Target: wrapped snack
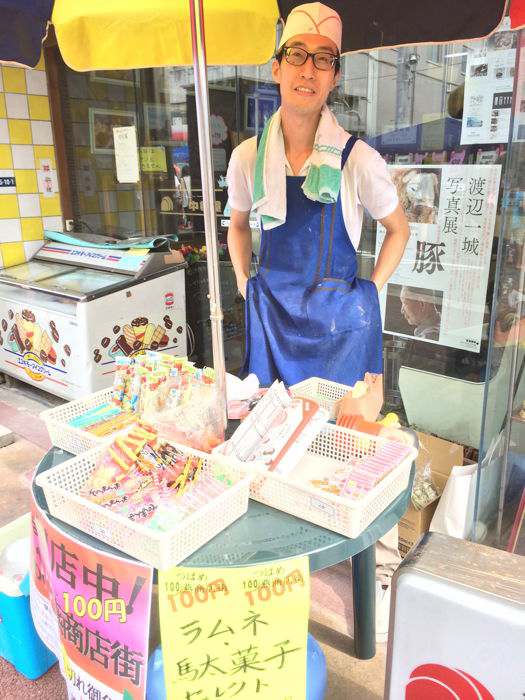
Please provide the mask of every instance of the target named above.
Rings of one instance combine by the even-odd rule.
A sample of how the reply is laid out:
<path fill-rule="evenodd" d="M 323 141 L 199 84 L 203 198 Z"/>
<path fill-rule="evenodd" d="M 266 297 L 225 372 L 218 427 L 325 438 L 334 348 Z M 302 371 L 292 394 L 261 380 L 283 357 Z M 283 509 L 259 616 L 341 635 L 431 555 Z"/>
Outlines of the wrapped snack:
<path fill-rule="evenodd" d="M 347 416 L 360 416 L 368 421 L 376 421 L 383 403 L 383 386 L 382 375 L 366 373 L 363 381 L 358 381 L 354 386 L 337 404 L 337 424 Z"/>
<path fill-rule="evenodd" d="M 423 444 L 420 448 L 420 458 L 417 460 L 419 465 L 424 464 L 416 469 L 412 491 L 412 504 L 416 510 L 421 510 L 432 503 L 440 497 L 440 493 L 432 478 L 430 456 Z M 426 452 L 427 459 L 424 458 Z"/>
<path fill-rule="evenodd" d="M 130 358 L 126 357 L 117 357 L 115 361 L 115 373 L 113 385 L 112 401 L 117 407 L 121 408 L 123 403 L 127 380 L 127 374 L 130 363 Z"/>

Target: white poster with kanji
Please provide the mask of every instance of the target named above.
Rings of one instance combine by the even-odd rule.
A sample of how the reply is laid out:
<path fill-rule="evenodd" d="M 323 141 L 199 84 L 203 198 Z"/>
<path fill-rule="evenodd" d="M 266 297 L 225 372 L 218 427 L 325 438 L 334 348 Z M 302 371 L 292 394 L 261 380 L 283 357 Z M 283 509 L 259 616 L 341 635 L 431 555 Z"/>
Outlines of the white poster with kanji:
<path fill-rule="evenodd" d="M 390 172 L 409 222 L 410 236 L 405 252 L 398 268 L 380 293 L 380 301 L 384 332 L 394 335 L 479 353 L 481 343 L 488 281 L 501 171 L 501 165 L 421 165 L 416 167 L 390 166 Z M 378 221 L 376 241 L 376 260 L 386 235 L 386 229 Z"/>

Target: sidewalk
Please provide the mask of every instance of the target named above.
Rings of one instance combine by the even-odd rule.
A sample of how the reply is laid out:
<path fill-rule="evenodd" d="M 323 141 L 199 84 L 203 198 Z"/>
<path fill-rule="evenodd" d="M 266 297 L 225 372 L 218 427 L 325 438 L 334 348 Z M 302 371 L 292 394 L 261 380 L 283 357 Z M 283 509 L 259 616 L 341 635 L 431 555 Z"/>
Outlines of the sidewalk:
<path fill-rule="evenodd" d="M 347 635 L 352 614 L 351 583 L 349 565 L 345 563 L 312 575 L 311 587 L 310 631 L 321 645 L 326 657 L 328 669 L 328 688 L 326 700 L 381 700 L 383 691 L 386 655 L 386 645 L 378 645 L 376 657 L 370 661 L 358 661 L 353 654 L 353 641 Z M 3 487 L 0 491 L 0 527 L 22 514 L 30 510 L 30 486 L 32 473 L 37 463 L 51 445 L 45 426 L 38 416 L 42 410 L 61 404 L 62 400 L 23 383 L 7 378 L 8 383 L 0 385 L 0 424 L 11 429 L 16 435 L 15 443 L 0 449 L 0 477 Z M 11 665 L 0 659 L 0 699 L 5 700 L 67 700 L 64 683 L 56 666 L 41 678 L 32 682 L 19 675 Z"/>

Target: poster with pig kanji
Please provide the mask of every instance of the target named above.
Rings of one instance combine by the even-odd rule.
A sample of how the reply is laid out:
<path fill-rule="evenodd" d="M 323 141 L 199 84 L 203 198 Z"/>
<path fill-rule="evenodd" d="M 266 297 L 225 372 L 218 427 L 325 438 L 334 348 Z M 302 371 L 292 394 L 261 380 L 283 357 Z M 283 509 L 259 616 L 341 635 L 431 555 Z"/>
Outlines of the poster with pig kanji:
<path fill-rule="evenodd" d="M 501 165 L 445 165 L 388 166 L 409 223 L 410 237 L 400 264 L 379 295 L 384 333 L 479 353 L 481 343 L 501 170 Z M 386 234 L 386 228 L 378 222 L 375 253 L 377 258 Z"/>
<path fill-rule="evenodd" d="M 41 638 L 59 659 L 61 671 L 66 683 L 69 700 L 145 700 L 152 582 L 152 570 L 149 566 L 100 552 L 72 538 L 52 525 L 44 513 L 33 502 L 32 520 L 31 610 L 36 629 Z"/>

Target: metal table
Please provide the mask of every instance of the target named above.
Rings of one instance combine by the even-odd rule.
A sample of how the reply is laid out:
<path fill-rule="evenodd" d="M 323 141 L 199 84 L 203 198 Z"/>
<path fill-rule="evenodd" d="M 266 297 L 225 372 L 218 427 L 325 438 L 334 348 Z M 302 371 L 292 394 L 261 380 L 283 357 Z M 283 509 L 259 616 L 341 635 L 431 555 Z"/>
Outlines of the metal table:
<path fill-rule="evenodd" d="M 360 659 L 371 659 L 375 654 L 375 543 L 398 522 L 408 507 L 414 473 L 413 465 L 408 488 L 357 538 L 351 539 L 250 499 L 247 513 L 180 564 L 198 567 L 238 567 L 263 563 L 308 554 L 311 572 L 328 567 L 348 559 L 352 558 L 352 578 L 354 605 L 354 640 L 356 657 Z M 53 524 L 71 536 L 95 548 L 127 558 L 127 555 L 49 515 Z M 40 473 L 72 457 L 71 453 L 52 447 L 38 464 L 35 474 Z M 39 505 L 47 512 L 47 505 L 42 489 L 33 482 L 33 492 Z"/>

